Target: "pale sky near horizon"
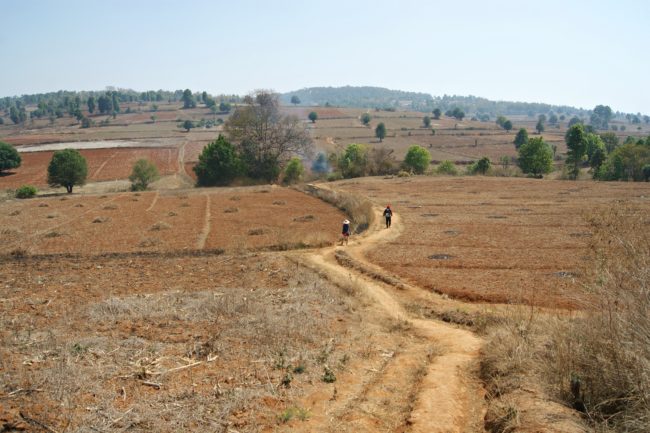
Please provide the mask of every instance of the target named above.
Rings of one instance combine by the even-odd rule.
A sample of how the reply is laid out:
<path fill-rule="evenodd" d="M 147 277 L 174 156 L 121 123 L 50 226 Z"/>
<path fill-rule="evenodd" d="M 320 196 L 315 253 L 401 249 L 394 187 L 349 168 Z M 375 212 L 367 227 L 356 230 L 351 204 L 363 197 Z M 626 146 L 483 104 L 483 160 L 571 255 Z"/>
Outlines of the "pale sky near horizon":
<path fill-rule="evenodd" d="M 616 111 L 650 113 L 650 87 L 645 80 L 650 69 L 650 57 L 645 49 L 650 39 L 650 1 L 632 0 L 462 1 L 296 1 L 118 0 L 105 1 L 91 0 L 0 0 L 0 65 L 0 97 L 63 90 L 101 90 L 108 86 L 145 90 L 189 88 L 214 94 L 245 94 L 259 87 L 284 92 L 312 86 L 370 85 L 439 95 L 474 95 L 496 100 L 541 102 L 592 109 L 597 104 L 609 105 Z"/>

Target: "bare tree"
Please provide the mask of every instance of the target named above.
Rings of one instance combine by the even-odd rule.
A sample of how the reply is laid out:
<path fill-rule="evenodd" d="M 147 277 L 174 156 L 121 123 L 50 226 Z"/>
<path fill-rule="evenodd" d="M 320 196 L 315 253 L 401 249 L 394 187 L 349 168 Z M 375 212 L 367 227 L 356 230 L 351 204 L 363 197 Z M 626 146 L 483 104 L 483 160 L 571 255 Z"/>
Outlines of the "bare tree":
<path fill-rule="evenodd" d="M 280 113 L 278 95 L 267 90 L 259 90 L 245 99 L 246 105 L 238 107 L 225 124 L 224 129 L 229 138 L 234 142 L 248 167 L 248 174 L 253 177 L 266 179 L 270 181 L 276 179 L 282 167 L 293 155 L 310 156 L 312 148 L 312 140 L 302 121 L 294 116 L 285 116 Z"/>

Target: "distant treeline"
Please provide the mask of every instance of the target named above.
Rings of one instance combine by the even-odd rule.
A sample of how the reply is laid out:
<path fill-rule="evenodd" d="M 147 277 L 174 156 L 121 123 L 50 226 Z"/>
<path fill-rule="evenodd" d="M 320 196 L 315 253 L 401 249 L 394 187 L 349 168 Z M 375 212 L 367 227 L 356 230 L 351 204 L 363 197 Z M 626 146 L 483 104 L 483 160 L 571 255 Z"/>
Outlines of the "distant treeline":
<path fill-rule="evenodd" d="M 29 118 L 60 118 L 68 115 L 81 120 L 84 116 L 84 111 L 101 114 L 115 114 L 121 112 L 120 104 L 133 103 L 151 103 L 155 105 L 154 112 L 157 108 L 156 102 L 183 102 L 185 108 L 191 108 L 195 106 L 197 101 L 209 107 L 215 105 L 219 102 L 226 104 L 241 102 L 242 98 L 237 95 L 223 95 L 213 96 L 204 91 L 193 93 L 188 89 L 171 91 L 159 90 L 151 90 L 141 92 L 129 89 L 117 89 L 109 87 L 103 91 L 62 91 L 0 98 L 0 110 L 16 124 L 23 123 Z M 0 125 L 4 122 L 0 113 Z M 28 110 L 27 106 L 34 107 Z"/>
<path fill-rule="evenodd" d="M 521 115 L 533 118 L 540 114 L 551 114 L 563 115 L 568 118 L 574 116 L 581 118 L 588 118 L 593 111 L 569 106 L 538 103 L 503 101 L 493 101 L 482 97 L 470 96 L 447 95 L 434 97 L 428 94 L 422 93 L 400 91 L 377 87 L 360 87 L 346 86 L 344 87 L 318 87 L 306 88 L 282 94 L 281 99 L 285 104 L 298 103 L 302 105 L 309 105 L 368 108 L 386 110 L 407 109 L 424 112 L 431 112 L 436 108 L 445 113 L 457 109 L 464 112 L 466 116 L 489 120 L 494 119 L 500 115 Z M 636 116 L 642 118 L 641 113 L 624 113 L 616 112 L 614 118 L 631 120 Z"/>

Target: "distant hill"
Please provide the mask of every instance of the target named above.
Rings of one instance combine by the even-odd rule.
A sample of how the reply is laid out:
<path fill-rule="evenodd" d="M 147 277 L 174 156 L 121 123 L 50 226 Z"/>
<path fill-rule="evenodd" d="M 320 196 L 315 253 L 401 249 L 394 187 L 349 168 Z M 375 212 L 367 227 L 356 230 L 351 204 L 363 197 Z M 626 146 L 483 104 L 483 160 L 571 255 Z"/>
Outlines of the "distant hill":
<path fill-rule="evenodd" d="M 281 99 L 284 103 L 289 104 L 292 96 L 297 96 L 303 105 L 315 105 L 324 106 L 328 104 L 341 107 L 376 108 L 398 108 L 422 111 L 428 111 L 433 108 L 433 99 L 430 94 L 392 90 L 384 88 L 367 86 L 361 87 L 347 86 L 343 87 L 312 87 L 282 94 Z"/>
<path fill-rule="evenodd" d="M 473 115 L 487 114 L 493 117 L 499 115 L 521 115 L 534 116 L 552 111 L 558 114 L 573 115 L 586 115 L 589 111 L 572 107 L 538 103 L 502 101 L 494 101 L 474 96 L 451 96 L 447 95 L 435 97 L 425 93 L 409 92 L 376 87 L 362 87 L 346 86 L 344 87 L 318 87 L 306 88 L 282 94 L 281 99 L 283 103 L 290 104 L 292 96 L 297 96 L 300 100 L 302 105 L 316 105 L 320 106 L 329 105 L 342 107 L 394 109 L 403 109 L 426 112 L 431 111 L 435 108 L 440 108 L 443 112 L 458 107 L 468 114 Z"/>

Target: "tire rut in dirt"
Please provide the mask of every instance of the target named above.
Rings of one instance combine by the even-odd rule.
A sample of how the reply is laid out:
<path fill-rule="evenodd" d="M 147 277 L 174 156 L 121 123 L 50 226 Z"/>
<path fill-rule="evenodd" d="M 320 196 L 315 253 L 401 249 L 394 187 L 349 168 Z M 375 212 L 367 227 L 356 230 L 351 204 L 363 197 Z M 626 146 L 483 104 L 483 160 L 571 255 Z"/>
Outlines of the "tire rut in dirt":
<path fill-rule="evenodd" d="M 396 352 L 386 354 L 386 360 L 381 369 L 366 382 L 359 393 L 348 401 L 344 406 L 332 415 L 339 422 L 331 424 L 327 431 L 332 432 L 403 432 L 408 431 L 409 418 L 419 391 L 421 380 L 433 355 L 430 346 L 426 341 L 418 339 L 413 343 L 411 335 L 405 335 L 409 340 L 402 345 Z"/>

